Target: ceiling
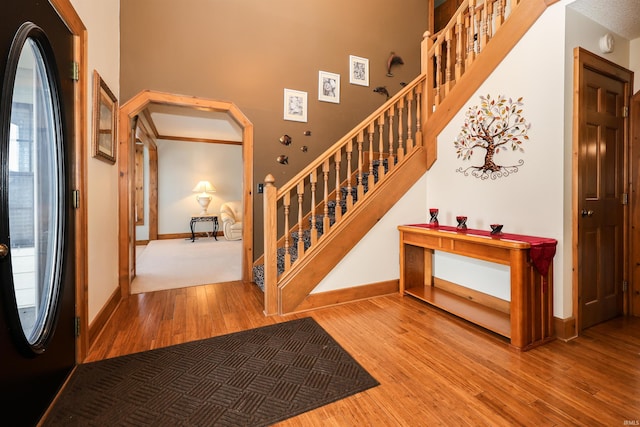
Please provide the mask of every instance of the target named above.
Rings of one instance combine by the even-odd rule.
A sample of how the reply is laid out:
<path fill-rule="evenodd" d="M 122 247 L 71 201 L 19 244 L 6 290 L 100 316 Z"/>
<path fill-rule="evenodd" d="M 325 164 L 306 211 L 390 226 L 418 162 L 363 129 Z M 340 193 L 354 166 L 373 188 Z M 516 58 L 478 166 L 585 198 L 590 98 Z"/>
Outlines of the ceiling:
<path fill-rule="evenodd" d="M 640 0 L 577 0 L 567 6 L 581 14 L 607 28 L 613 32 L 629 40 L 632 40 L 640 37 Z"/>
<path fill-rule="evenodd" d="M 242 128 L 226 113 L 211 111 L 202 111 L 189 107 L 168 106 L 157 104 L 150 104 L 144 113 L 157 139 L 184 140 L 197 140 L 205 142 L 242 142 Z M 590 19 L 609 29 L 613 32 L 627 39 L 632 40 L 640 37 L 640 0 L 576 0 L 567 6 Z M 445 0 L 436 0 L 436 4 L 443 2 Z"/>
<path fill-rule="evenodd" d="M 241 143 L 243 139 L 243 132 L 242 127 L 238 125 L 228 113 L 190 107 L 184 107 L 152 103 L 141 113 L 150 129 L 147 129 L 155 139 L 162 139 L 184 141 Z"/>

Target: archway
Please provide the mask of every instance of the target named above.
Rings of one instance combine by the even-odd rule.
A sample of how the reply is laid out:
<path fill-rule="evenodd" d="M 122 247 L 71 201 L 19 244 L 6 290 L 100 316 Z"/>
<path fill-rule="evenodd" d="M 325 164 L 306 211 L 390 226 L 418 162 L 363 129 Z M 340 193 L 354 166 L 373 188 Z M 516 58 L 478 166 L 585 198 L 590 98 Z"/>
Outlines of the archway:
<path fill-rule="evenodd" d="M 242 282 L 250 281 L 253 258 L 253 201 L 252 196 L 253 174 L 253 125 L 239 109 L 236 105 L 230 102 L 150 91 L 142 91 L 120 107 L 118 160 L 119 174 L 118 194 L 119 206 L 118 226 L 119 230 L 119 283 L 122 297 L 129 296 L 131 283 L 135 274 L 135 242 L 133 238 L 135 225 L 133 220 L 134 204 L 134 172 L 135 118 L 150 104 L 195 108 L 201 111 L 224 112 L 242 128 L 243 186 L 243 229 Z"/>

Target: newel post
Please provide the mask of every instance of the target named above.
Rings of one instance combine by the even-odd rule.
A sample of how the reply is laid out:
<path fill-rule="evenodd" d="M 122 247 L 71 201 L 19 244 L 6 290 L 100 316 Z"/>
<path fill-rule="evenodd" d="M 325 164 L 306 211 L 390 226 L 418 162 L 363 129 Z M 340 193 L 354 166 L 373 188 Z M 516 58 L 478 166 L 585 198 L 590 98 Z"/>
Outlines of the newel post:
<path fill-rule="evenodd" d="M 273 315 L 278 314 L 278 298 L 277 275 L 277 189 L 274 184 L 276 179 L 270 174 L 265 177 L 264 198 L 264 309 L 265 315 Z"/>

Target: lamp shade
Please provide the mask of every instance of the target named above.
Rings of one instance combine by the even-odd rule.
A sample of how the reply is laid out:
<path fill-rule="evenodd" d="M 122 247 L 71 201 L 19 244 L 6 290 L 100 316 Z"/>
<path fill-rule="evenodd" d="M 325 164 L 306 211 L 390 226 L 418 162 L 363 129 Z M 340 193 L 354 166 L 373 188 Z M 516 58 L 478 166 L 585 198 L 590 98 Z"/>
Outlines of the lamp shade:
<path fill-rule="evenodd" d="M 216 192 L 216 190 L 214 186 L 208 181 L 201 181 L 196 184 L 192 191 L 194 192 L 201 193 L 212 193 Z"/>

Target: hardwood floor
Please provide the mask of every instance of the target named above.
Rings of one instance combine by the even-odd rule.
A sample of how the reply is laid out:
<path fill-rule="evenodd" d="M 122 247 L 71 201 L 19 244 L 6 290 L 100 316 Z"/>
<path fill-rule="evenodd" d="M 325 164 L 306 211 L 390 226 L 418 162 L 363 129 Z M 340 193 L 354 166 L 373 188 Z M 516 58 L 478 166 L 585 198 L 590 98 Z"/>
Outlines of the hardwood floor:
<path fill-rule="evenodd" d="M 254 285 L 237 282 L 134 295 L 122 303 L 91 350 L 86 361 L 93 361 L 232 332 L 310 315 L 371 373 L 382 385 L 283 422 L 278 426 L 408 426 L 441 425 L 502 426 L 524 425 L 539 426 L 615 426 L 640 425 L 640 318 L 619 318 L 588 329 L 581 337 L 566 343 L 558 340 L 524 353 L 516 352 L 501 338 L 409 297 L 393 295 L 283 317 L 262 315 L 262 294 Z"/>

